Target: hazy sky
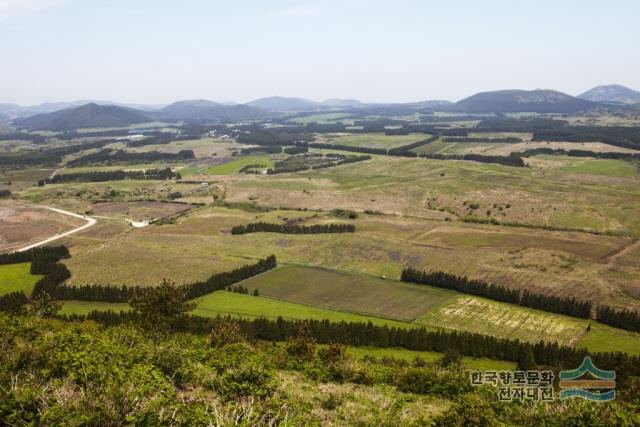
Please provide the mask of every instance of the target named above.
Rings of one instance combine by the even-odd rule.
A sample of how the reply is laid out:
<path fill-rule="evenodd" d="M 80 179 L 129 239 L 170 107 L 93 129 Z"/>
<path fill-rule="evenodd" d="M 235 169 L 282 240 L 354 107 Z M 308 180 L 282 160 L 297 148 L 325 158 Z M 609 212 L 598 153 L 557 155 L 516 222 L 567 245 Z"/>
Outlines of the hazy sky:
<path fill-rule="evenodd" d="M 512 88 L 553 88 L 575 95 L 598 84 L 620 83 L 640 90 L 640 0 L 453 0 L 206 0 L 0 0 L 0 101 L 22 104 L 81 99 L 107 99 L 120 102 L 161 103 L 193 98 L 245 102 L 255 98 L 274 95 L 305 97 L 317 100 L 336 97 L 376 101 L 412 101 L 430 99 L 457 100 L 479 91 Z"/>

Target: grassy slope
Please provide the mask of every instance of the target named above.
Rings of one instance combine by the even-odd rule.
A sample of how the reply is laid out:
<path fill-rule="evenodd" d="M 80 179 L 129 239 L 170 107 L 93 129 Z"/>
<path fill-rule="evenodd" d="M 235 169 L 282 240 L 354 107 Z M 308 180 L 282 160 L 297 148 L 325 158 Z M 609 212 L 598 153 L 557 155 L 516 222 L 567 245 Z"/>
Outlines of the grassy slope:
<path fill-rule="evenodd" d="M 242 286 L 252 289 L 257 288 L 262 295 L 293 302 L 384 317 L 402 321 L 412 321 L 431 308 L 456 297 L 454 293 L 443 290 L 382 279 L 369 275 L 298 266 L 285 266 L 242 282 Z"/>
<path fill-rule="evenodd" d="M 399 327 L 413 327 L 409 324 L 391 320 L 326 309 L 265 298 L 224 291 L 212 293 L 198 299 L 198 306 L 192 313 L 206 317 L 229 314 L 243 317 L 254 318 L 262 316 L 273 319 L 280 316 L 287 319 L 314 319 L 318 320 L 327 319 L 332 321 L 359 322 L 371 322 L 377 325 L 385 325 Z"/>
<path fill-rule="evenodd" d="M 535 342 L 542 340 L 559 342 L 566 345 L 573 345 L 585 332 L 588 322 L 585 320 L 568 317 L 470 296 L 464 296 L 448 304 L 443 306 L 424 315 L 417 322 L 425 325 L 442 327 L 500 337 Z"/>
<path fill-rule="evenodd" d="M 592 323 L 591 331 L 586 334 L 582 340 L 578 343 L 577 347 L 582 348 L 586 348 L 591 351 L 596 352 L 619 351 L 631 354 L 640 355 L 640 333 L 635 333 L 614 328 L 600 324 Z"/>
<path fill-rule="evenodd" d="M 13 292 L 23 291 L 26 295 L 30 295 L 36 282 L 43 276 L 41 275 L 30 275 L 30 263 L 20 263 L 16 264 L 0 265 L 0 295 L 2 295 Z"/>
<path fill-rule="evenodd" d="M 365 356 L 371 356 L 379 358 L 390 357 L 411 362 L 417 358 L 420 358 L 427 362 L 434 362 L 442 357 L 442 353 L 425 351 L 417 351 L 400 348 L 355 347 L 353 346 L 347 346 L 347 354 L 357 358 L 361 358 Z M 515 369 L 516 364 L 511 362 L 503 361 L 497 361 L 492 359 L 463 357 L 464 366 L 472 369 L 495 370 L 511 370 Z"/>

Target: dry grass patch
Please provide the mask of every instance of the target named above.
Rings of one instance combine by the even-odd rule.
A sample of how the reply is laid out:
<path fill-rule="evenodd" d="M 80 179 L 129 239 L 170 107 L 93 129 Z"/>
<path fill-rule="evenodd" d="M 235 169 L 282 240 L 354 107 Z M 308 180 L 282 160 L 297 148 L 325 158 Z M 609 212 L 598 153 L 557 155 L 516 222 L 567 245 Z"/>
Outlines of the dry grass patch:
<path fill-rule="evenodd" d="M 463 296 L 450 303 L 434 310 L 419 318 L 417 322 L 427 325 L 483 334 L 503 338 L 516 339 L 529 342 L 537 342 L 541 340 L 554 341 L 567 345 L 575 345 L 586 332 L 588 321 L 544 312 L 497 302 L 470 296 Z"/>

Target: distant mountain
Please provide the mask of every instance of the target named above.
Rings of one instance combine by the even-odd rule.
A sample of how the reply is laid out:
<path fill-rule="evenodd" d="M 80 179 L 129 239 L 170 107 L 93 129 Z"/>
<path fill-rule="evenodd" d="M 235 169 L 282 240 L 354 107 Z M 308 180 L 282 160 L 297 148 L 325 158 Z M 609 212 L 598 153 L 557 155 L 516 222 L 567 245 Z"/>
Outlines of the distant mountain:
<path fill-rule="evenodd" d="M 354 99 L 346 99 L 332 98 L 320 102 L 319 105 L 327 107 L 359 107 L 365 105 L 361 101 Z"/>
<path fill-rule="evenodd" d="M 274 97 L 261 98 L 247 103 L 247 105 L 269 111 L 277 112 L 298 111 L 308 111 L 317 109 L 321 105 L 315 101 L 299 98 L 274 96 Z"/>
<path fill-rule="evenodd" d="M 150 118 L 135 110 L 109 105 L 99 105 L 94 103 L 90 103 L 85 105 L 33 116 L 14 120 L 15 125 L 35 130 L 45 130 L 64 131 L 85 128 L 93 128 L 126 126 L 137 123 L 151 122 Z"/>
<path fill-rule="evenodd" d="M 552 113 L 570 113 L 598 108 L 600 104 L 585 100 L 576 98 L 563 93 L 551 90 L 501 90 L 503 91 L 484 92 L 473 95 L 445 108 L 450 111 L 473 113 L 498 113 L 521 112 Z"/>
<path fill-rule="evenodd" d="M 158 120 L 169 121 L 182 121 L 201 122 L 252 119 L 268 117 L 270 115 L 267 111 L 251 106 L 239 104 L 231 105 L 218 103 L 207 100 L 187 100 L 185 101 L 178 101 L 156 111 L 149 112 L 145 113 Z"/>
<path fill-rule="evenodd" d="M 449 101 L 445 100 L 425 100 L 427 101 L 422 101 L 410 103 L 402 104 L 404 105 L 413 107 L 418 108 L 431 108 L 444 107 L 452 105 L 453 103 Z"/>
<path fill-rule="evenodd" d="M 634 90 L 624 86 L 616 84 L 611 85 L 603 85 L 595 87 L 579 95 L 578 98 L 595 102 L 616 103 L 630 104 L 635 103 L 640 103 L 640 92 Z"/>

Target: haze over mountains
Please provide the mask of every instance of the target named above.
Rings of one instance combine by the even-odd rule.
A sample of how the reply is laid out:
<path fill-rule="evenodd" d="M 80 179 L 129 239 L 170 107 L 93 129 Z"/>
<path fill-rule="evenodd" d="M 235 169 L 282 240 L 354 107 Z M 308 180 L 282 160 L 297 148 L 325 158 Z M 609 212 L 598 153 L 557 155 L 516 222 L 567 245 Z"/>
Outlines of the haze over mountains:
<path fill-rule="evenodd" d="M 124 126 L 139 123 L 148 122 L 151 120 L 136 110 L 124 108 L 112 105 L 99 105 L 94 103 L 90 103 L 83 106 L 61 110 L 50 113 L 45 113 L 25 118 L 18 119 L 14 121 L 15 125 L 36 130 L 45 130 L 64 131 L 82 128 L 105 127 L 111 127 Z"/>
<path fill-rule="evenodd" d="M 590 101 L 579 99 L 563 93 L 551 90 L 534 90 L 530 91 L 518 90 L 501 90 L 503 91 L 484 92 L 473 95 L 458 102 L 447 109 L 454 111 L 472 113 L 509 113 L 524 112 L 547 113 L 570 113 L 597 108 L 599 104 Z"/>
<path fill-rule="evenodd" d="M 523 112 L 546 113 L 573 113 L 606 107 L 607 105 L 640 103 L 640 92 L 618 85 L 596 87 L 576 97 L 552 90 L 504 90 L 478 93 L 455 103 L 444 100 L 431 100 L 407 103 L 364 103 L 354 99 L 330 99 L 319 102 L 301 98 L 276 96 L 257 99 L 246 104 L 220 103 L 208 100 L 187 100 L 175 102 L 166 106 L 138 104 L 120 104 L 109 101 L 88 102 L 83 101 L 48 103 L 30 107 L 23 107 L 12 104 L 0 104 L 0 119 L 5 121 L 12 120 L 14 125 L 28 129 L 61 131 L 82 128 L 123 126 L 154 121 L 175 122 L 193 122 L 200 123 L 272 118 L 296 113 L 330 111 L 360 111 L 364 109 L 397 109 L 404 112 L 436 110 L 466 113 L 518 113 Z"/>
<path fill-rule="evenodd" d="M 640 92 L 634 90 L 624 86 L 616 84 L 611 85 L 604 85 L 595 87 L 579 95 L 578 98 L 579 98 L 595 102 L 615 103 L 628 104 L 640 103 Z"/>

